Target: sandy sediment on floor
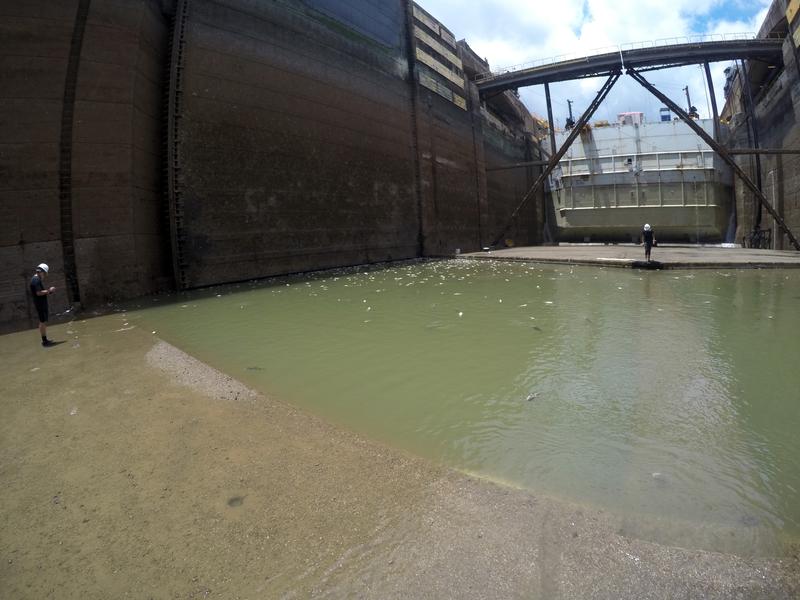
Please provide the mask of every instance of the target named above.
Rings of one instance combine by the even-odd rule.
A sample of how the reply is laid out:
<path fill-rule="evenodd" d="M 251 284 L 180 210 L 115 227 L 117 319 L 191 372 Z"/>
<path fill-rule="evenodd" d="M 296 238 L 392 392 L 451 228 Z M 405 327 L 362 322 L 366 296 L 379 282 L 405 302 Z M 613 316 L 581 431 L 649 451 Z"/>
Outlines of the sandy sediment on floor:
<path fill-rule="evenodd" d="M 146 353 L 145 358 L 148 365 L 164 372 L 179 384 L 210 397 L 223 400 L 254 401 L 258 398 L 260 394 L 237 380 L 200 361 L 172 345 L 162 341 L 157 341 L 153 347 Z"/>
<path fill-rule="evenodd" d="M 0 523 L 0 596 L 18 598 L 309 598 L 732 598 L 796 598 L 800 593 L 800 570 L 796 553 L 776 558 L 750 558 L 654 543 L 630 535 L 623 518 L 493 483 L 446 469 L 364 438 L 257 392 L 139 329 L 121 332 L 113 316 L 67 325 L 80 345 L 64 344 L 45 354 L 29 341 L 30 331 L 0 338 L 1 374 L 9 384 L 0 404 L 4 418 L 0 426 Z"/>

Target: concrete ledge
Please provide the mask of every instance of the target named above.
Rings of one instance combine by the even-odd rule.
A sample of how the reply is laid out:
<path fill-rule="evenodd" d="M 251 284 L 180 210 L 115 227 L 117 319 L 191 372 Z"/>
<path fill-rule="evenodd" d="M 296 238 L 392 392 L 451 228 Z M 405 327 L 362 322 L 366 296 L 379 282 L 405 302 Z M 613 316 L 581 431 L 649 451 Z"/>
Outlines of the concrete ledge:
<path fill-rule="evenodd" d="M 661 245 L 653 249 L 651 263 L 644 261 L 644 251 L 642 246 L 631 244 L 599 245 L 595 244 L 571 245 L 522 247 L 461 254 L 460 257 L 485 260 L 502 260 L 644 269 L 737 269 L 800 268 L 800 252 L 792 251 L 727 248 L 717 246 Z"/>

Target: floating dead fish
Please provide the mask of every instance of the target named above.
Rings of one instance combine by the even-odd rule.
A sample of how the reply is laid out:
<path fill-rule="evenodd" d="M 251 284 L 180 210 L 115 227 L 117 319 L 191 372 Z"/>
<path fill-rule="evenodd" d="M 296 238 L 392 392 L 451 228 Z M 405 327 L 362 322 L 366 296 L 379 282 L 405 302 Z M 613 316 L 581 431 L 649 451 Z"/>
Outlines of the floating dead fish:
<path fill-rule="evenodd" d="M 662 473 L 658 472 L 653 472 L 651 475 L 655 483 L 659 486 L 665 486 L 669 484 L 668 480 Z"/>
<path fill-rule="evenodd" d="M 532 401 L 538 397 L 538 392 L 536 392 L 529 394 L 527 397 L 527 401 Z"/>
<path fill-rule="evenodd" d="M 541 328 L 537 326 L 533 326 L 533 329 L 539 332 L 542 332 L 542 329 Z"/>

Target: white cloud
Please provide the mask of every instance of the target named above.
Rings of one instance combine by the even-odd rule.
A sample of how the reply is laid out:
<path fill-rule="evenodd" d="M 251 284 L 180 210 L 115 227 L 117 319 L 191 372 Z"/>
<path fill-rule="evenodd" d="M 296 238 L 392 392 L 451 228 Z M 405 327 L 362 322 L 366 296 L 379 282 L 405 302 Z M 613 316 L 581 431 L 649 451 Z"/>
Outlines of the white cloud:
<path fill-rule="evenodd" d="M 417 0 L 459 38 L 466 38 L 472 48 L 495 68 L 517 65 L 559 55 L 586 55 L 599 48 L 617 47 L 626 43 L 679 37 L 694 34 L 756 32 L 765 17 L 770 0 L 581 0 L 564 0 L 547 6 L 528 0 L 487 0 L 469 3 L 453 0 Z M 646 78 L 683 107 L 686 103 L 683 87 L 688 85 L 692 102 L 703 116 L 710 115 L 703 67 L 694 66 L 646 73 Z M 628 77 L 622 77 L 593 118 L 614 120 L 617 112 L 642 109 L 650 120 L 657 119 L 660 102 Z M 566 99 L 572 99 L 576 118 L 589 104 L 605 80 L 594 79 L 551 84 L 554 115 L 557 125 L 563 125 L 568 112 Z M 543 86 L 520 89 L 522 98 L 533 112 L 545 116 L 546 112 Z M 725 62 L 711 65 L 718 108 L 722 109 Z"/>

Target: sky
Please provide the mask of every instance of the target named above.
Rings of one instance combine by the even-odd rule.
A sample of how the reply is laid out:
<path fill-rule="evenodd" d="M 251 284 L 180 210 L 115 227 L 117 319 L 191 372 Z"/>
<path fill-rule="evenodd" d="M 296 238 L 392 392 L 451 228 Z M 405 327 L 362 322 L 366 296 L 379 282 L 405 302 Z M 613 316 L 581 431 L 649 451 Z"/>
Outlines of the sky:
<path fill-rule="evenodd" d="M 771 0 L 562 0 L 547 3 L 535 0 L 416 0 L 453 33 L 457 39 L 465 39 L 477 54 L 487 59 L 493 69 L 511 66 L 567 54 L 580 56 L 593 54 L 595 49 L 617 47 L 623 44 L 702 34 L 756 33 L 765 17 Z M 681 106 L 686 107 L 684 87 L 688 87 L 691 100 L 703 119 L 711 115 L 709 96 L 702 65 L 643 73 L 645 78 Z M 618 112 L 642 111 L 647 121 L 656 121 L 661 103 L 631 78 L 622 76 L 591 120 L 605 119 L 614 123 Z M 555 125 L 562 128 L 568 115 L 568 99 L 573 101 L 572 109 L 576 120 L 592 101 L 604 82 L 605 77 L 550 84 Z M 547 118 L 544 86 L 531 86 L 519 90 L 524 103 L 535 115 Z M 731 63 L 712 63 L 710 67 L 719 111 L 724 107 L 723 87 L 725 79 L 723 71 Z"/>

